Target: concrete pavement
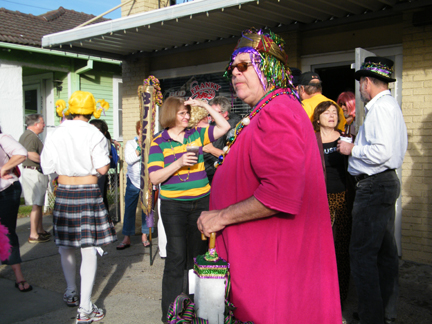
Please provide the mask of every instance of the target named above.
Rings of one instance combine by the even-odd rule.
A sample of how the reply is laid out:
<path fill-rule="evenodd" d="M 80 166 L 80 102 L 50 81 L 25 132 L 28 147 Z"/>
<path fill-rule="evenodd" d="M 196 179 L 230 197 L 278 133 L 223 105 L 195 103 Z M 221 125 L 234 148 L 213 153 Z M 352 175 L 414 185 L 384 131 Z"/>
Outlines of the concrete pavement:
<path fill-rule="evenodd" d="M 116 251 L 117 242 L 102 248 L 108 253 L 102 257 L 98 257 L 98 266 L 92 301 L 99 307 L 105 309 L 106 315 L 101 323 L 160 323 L 161 314 L 160 307 L 162 274 L 164 262 L 157 254 L 154 264 L 150 266 L 149 248 L 144 248 L 141 242 L 141 235 L 133 236 L 131 247 L 122 251 Z M 62 297 L 66 286 L 60 262 L 60 258 L 57 248 L 53 242 L 34 244 L 29 244 L 27 240 L 29 233 L 29 218 L 22 218 L 18 220 L 17 232 L 19 237 L 23 262 L 22 270 L 26 279 L 33 287 L 32 291 L 24 293 L 19 292 L 14 285 L 14 274 L 9 266 L 0 266 L 0 323 L 4 324 L 13 323 L 42 323 L 46 324 L 75 323 L 77 307 L 67 307 L 63 302 Z M 52 216 L 45 216 L 43 220 L 45 229 L 52 230 Z M 157 245 L 157 239 L 153 239 L 153 255 L 156 251 Z M 77 250 L 77 265 L 81 262 L 79 250 Z M 79 266 L 77 266 L 77 283 L 79 288 Z M 121 233 L 121 224 L 116 225 L 117 232 Z M 120 233 L 119 241 L 123 237 Z"/>
<path fill-rule="evenodd" d="M 132 237 L 132 246 L 122 251 L 115 250 L 117 243 L 103 247 L 107 254 L 98 258 L 98 267 L 92 300 L 98 307 L 105 309 L 106 317 L 99 323 L 112 324 L 126 323 L 131 324 L 160 324 L 161 313 L 160 306 L 162 277 L 164 262 L 157 253 L 153 266 L 150 266 L 149 249 L 142 246 L 141 235 Z M 29 218 L 20 218 L 18 222 L 17 232 L 21 243 L 22 267 L 25 278 L 34 287 L 31 292 L 21 293 L 14 286 L 14 274 L 9 266 L 0 266 L 0 323 L 41 324 L 75 323 L 76 307 L 68 307 L 63 303 L 62 298 L 66 286 L 61 267 L 59 254 L 54 243 L 29 244 L 27 240 L 29 232 Z M 432 324 L 432 266 L 400 261 L 400 291 L 398 324 Z M 355 288 L 351 282 L 350 292 L 347 300 L 344 304 L 343 314 L 350 324 L 358 323 L 351 317 L 357 306 Z M 52 230 L 52 216 L 44 216 L 45 229 Z M 121 234 L 121 224 L 116 227 L 120 242 L 123 238 Z M 157 239 L 153 239 L 153 255 L 156 251 Z M 77 263 L 80 264 L 80 253 L 77 249 Z M 79 269 L 77 269 L 77 282 L 79 285 Z M 304 323 L 309 324 L 306 313 Z"/>

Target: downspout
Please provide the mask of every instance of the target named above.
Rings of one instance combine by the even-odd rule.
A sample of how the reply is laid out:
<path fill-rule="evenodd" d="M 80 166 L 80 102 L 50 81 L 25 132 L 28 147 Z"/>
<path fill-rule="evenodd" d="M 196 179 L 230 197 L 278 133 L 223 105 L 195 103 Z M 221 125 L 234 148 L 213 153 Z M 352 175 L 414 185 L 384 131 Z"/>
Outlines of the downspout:
<path fill-rule="evenodd" d="M 74 72 L 79 75 L 80 74 L 82 74 L 88 71 L 93 69 L 93 59 L 92 61 L 91 59 L 87 61 L 87 65 L 81 68 L 76 71 Z"/>

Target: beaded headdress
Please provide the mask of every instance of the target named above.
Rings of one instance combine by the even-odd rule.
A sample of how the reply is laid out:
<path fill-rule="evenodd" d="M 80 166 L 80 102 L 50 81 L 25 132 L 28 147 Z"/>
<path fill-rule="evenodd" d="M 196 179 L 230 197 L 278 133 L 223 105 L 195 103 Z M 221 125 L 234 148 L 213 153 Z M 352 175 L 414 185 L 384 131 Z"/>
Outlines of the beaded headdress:
<path fill-rule="evenodd" d="M 366 57 L 364 63 L 361 65 L 360 70 L 356 71 L 355 76 L 356 80 L 360 80 L 360 77 L 364 76 L 368 76 L 376 78 L 385 82 L 395 82 L 397 79 L 392 78 L 393 68 L 394 62 L 388 58 L 378 57 Z"/>
<path fill-rule="evenodd" d="M 232 55 L 224 76 L 231 79 L 232 65 L 234 60 L 237 55 L 243 53 L 249 53 L 252 64 L 258 76 L 265 91 L 270 87 L 281 88 L 293 88 L 291 72 L 287 64 L 288 57 L 284 49 L 285 42 L 280 36 L 269 31 L 265 33 L 261 30 L 257 30 L 253 28 L 242 31 L 242 35 Z"/>

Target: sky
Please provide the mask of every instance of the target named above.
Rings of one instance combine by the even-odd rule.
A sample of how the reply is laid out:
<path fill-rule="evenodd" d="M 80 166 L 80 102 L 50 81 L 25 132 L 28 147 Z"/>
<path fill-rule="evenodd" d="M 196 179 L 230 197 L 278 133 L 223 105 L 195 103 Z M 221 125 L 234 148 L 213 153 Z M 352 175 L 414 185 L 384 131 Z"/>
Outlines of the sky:
<path fill-rule="evenodd" d="M 61 6 L 68 9 L 95 15 L 96 16 L 101 14 L 113 8 L 121 3 L 121 0 L 37 0 L 39 1 L 31 0 L 0 0 L 0 8 L 4 8 L 9 10 L 23 12 L 21 13 L 32 14 L 36 16 L 47 12 L 53 10 L 57 9 Z M 112 19 L 121 18 L 121 8 L 119 8 L 104 17 Z"/>

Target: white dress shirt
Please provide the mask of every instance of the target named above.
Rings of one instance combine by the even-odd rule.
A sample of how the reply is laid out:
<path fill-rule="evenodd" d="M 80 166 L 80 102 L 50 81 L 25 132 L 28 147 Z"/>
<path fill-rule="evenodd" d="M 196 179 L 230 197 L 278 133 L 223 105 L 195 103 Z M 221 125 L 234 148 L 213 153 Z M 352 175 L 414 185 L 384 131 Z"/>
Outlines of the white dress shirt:
<path fill-rule="evenodd" d="M 391 95 L 389 89 L 381 92 L 368 102 L 365 107 L 366 117 L 363 124 L 359 129 L 349 160 L 348 172 L 354 176 L 362 174 L 373 175 L 384 171 L 388 169 L 397 169 L 402 165 L 403 159 L 407 149 L 407 131 L 402 112 L 397 102 Z"/>
<path fill-rule="evenodd" d="M 136 188 L 140 188 L 140 181 L 141 159 L 141 155 L 137 156 L 136 149 L 138 145 L 135 139 L 127 141 L 125 148 L 125 160 L 127 164 L 127 176 L 131 182 Z"/>
<path fill-rule="evenodd" d="M 80 176 L 97 175 L 97 169 L 109 164 L 108 145 L 105 136 L 94 126 L 84 121 L 78 120 L 67 120 L 62 123 L 54 132 L 47 137 L 41 156 L 41 165 L 44 174 L 50 174 L 55 172 L 59 175 L 74 176 Z"/>

